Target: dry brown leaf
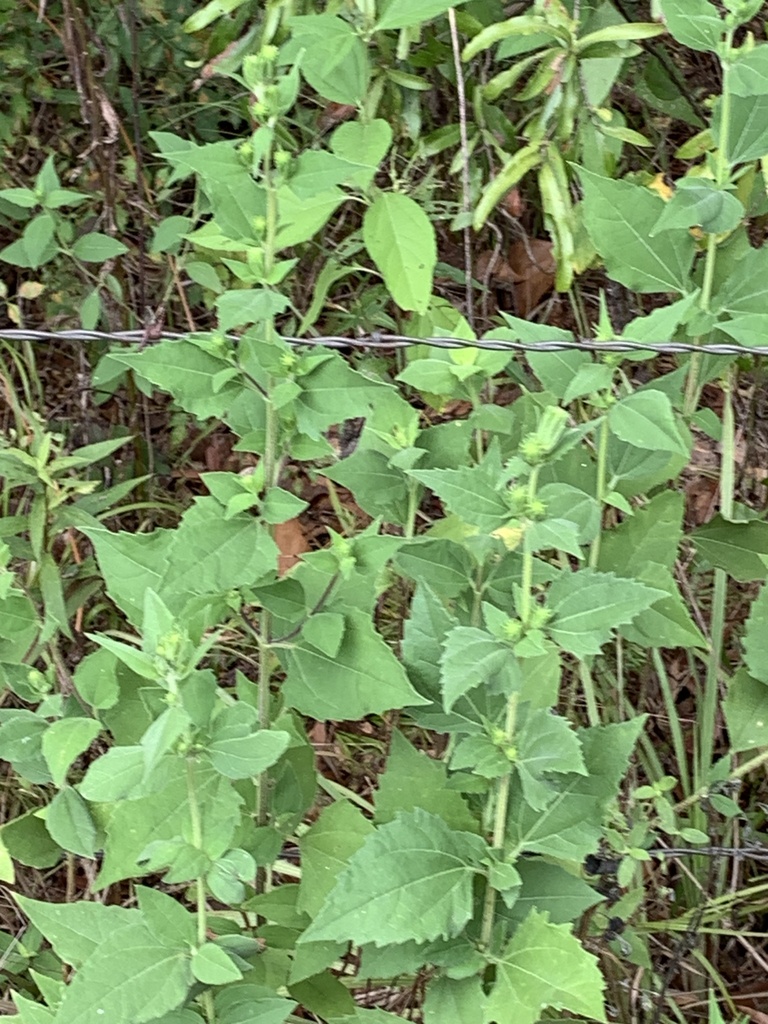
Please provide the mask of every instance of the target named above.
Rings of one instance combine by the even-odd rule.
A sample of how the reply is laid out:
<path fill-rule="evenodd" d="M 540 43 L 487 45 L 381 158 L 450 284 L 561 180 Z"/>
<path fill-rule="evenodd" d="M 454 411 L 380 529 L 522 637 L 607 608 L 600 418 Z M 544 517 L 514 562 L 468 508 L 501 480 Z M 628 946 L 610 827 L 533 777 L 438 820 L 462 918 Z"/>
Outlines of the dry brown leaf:
<path fill-rule="evenodd" d="M 283 523 L 276 525 L 274 529 L 274 539 L 279 549 L 278 568 L 278 573 L 282 578 L 300 559 L 300 555 L 309 551 L 310 548 L 299 520 L 294 518 Z"/>
<path fill-rule="evenodd" d="M 320 113 L 318 117 L 318 127 L 320 131 L 324 132 L 343 122 L 348 120 L 356 114 L 357 108 L 353 105 L 340 103 L 331 101 L 327 103 L 325 107 Z"/>
<path fill-rule="evenodd" d="M 510 268 L 515 276 L 513 292 L 517 316 L 526 317 L 536 307 L 542 298 L 554 287 L 556 263 L 552 254 L 552 243 L 548 240 L 529 238 L 516 241 L 510 247 L 508 259 Z"/>

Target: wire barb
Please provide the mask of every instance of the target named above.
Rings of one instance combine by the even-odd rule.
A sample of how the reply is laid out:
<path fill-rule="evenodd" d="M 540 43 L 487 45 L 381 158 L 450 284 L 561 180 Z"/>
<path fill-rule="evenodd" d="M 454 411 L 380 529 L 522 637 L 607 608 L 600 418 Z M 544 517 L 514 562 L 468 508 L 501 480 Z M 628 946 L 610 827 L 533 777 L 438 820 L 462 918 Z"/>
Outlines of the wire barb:
<path fill-rule="evenodd" d="M 350 337 L 332 335 L 309 338 L 283 337 L 284 341 L 295 346 L 383 350 L 405 348 L 417 345 L 449 350 L 473 348 L 489 351 L 531 352 L 585 351 L 589 352 L 622 353 L 689 354 L 698 352 L 709 356 L 742 356 L 755 357 L 768 355 L 768 345 L 747 347 L 733 343 L 721 343 L 702 346 L 690 343 L 666 341 L 652 342 L 637 342 L 619 339 L 597 341 L 581 338 L 570 340 L 516 341 L 488 338 L 476 341 L 449 337 L 417 338 L 403 335 L 375 333 L 366 336 Z M 49 331 L 16 328 L 0 330 L 0 340 L 59 341 L 82 341 L 103 340 L 128 343 L 146 342 L 146 332 L 142 330 L 111 332 L 77 330 Z M 207 331 L 178 333 L 163 331 L 156 340 L 183 340 L 192 336 L 209 336 L 217 332 Z M 227 338 L 237 341 L 238 335 L 226 334 Z"/>

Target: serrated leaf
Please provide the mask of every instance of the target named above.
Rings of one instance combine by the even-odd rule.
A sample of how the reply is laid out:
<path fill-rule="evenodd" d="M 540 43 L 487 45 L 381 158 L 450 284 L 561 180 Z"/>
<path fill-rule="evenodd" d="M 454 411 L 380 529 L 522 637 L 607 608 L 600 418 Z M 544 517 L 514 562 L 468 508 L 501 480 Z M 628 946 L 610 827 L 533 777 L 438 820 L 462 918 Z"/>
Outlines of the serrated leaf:
<path fill-rule="evenodd" d="M 73 903 L 57 903 L 37 901 L 16 893 L 14 898 L 31 922 L 51 944 L 56 954 L 65 963 L 78 968 L 111 936 L 140 919 L 140 911 L 83 900 Z"/>
<path fill-rule="evenodd" d="M 472 880 L 487 849 L 486 845 L 478 836 L 451 830 L 440 818 L 417 809 L 400 815 L 392 822 L 381 826 L 352 857 L 327 900 L 305 935 L 307 941 L 330 940 L 384 945 L 412 940 L 419 942 L 458 935 L 472 915 Z"/>
<path fill-rule="evenodd" d="M 520 925 L 496 965 L 496 982 L 488 999 L 486 1019 L 501 1024 L 535 1024 L 543 1008 L 566 1009 L 596 1021 L 606 1021 L 603 993 L 605 984 L 595 957 L 586 952 L 572 933 L 569 925 L 553 925 L 546 914 L 533 910 Z"/>
<path fill-rule="evenodd" d="M 600 573 L 588 568 L 575 573 L 564 573 L 551 584 L 548 596 L 548 605 L 554 616 L 548 627 L 549 635 L 564 649 L 580 657 L 597 654 L 610 637 L 613 629 L 628 622 L 665 595 L 663 591 L 648 586 L 635 580 L 619 578 L 612 573 Z"/>
<path fill-rule="evenodd" d="M 579 877 L 567 871 L 559 865 L 550 863 L 540 858 L 526 858 L 516 861 L 522 884 L 513 909 L 513 917 L 522 919 L 532 910 L 547 912 L 553 923 L 558 924 L 576 920 L 590 907 L 602 901 L 604 897 Z"/>
<path fill-rule="evenodd" d="M 582 168 L 577 168 L 584 190 L 583 212 L 584 222 L 597 251 L 604 259 L 609 276 L 633 290 L 641 292 L 672 292 L 684 293 L 689 290 L 689 277 L 695 250 L 695 243 L 689 232 L 683 229 L 667 232 L 662 244 L 655 244 L 649 240 L 650 232 L 663 210 L 665 201 L 648 189 L 626 182 L 609 179 Z"/>
<path fill-rule="evenodd" d="M 482 466 L 455 469 L 411 470 L 409 475 L 429 487 L 445 503 L 447 510 L 458 516 L 465 522 L 477 526 L 484 532 L 490 533 L 508 522 L 512 517 L 509 507 L 496 488 L 496 480 L 487 469 Z"/>
<path fill-rule="evenodd" d="M 611 407 L 608 416 L 608 424 L 612 432 L 622 440 L 638 448 L 675 453 L 688 457 L 689 453 L 689 446 L 683 439 L 668 396 L 661 391 L 650 389 L 636 392 L 623 398 Z"/>
<path fill-rule="evenodd" d="M 707 524 L 693 531 L 690 536 L 698 553 L 708 560 L 713 566 L 723 569 L 738 582 L 763 581 L 768 575 L 768 523 L 758 520 L 741 523 L 728 522 L 719 513 Z"/>
<path fill-rule="evenodd" d="M 437 252 L 434 228 L 423 209 L 413 199 L 401 193 L 382 193 L 365 212 L 363 223 L 363 239 L 368 252 L 381 273 L 388 290 L 401 309 L 425 313 L 431 296 L 433 275 L 437 260 Z"/>
<path fill-rule="evenodd" d="M 351 857 L 375 831 L 369 820 L 363 816 L 359 810 L 346 801 L 339 801 L 323 809 L 317 820 L 299 842 L 302 859 L 302 876 L 297 908 L 315 918 L 326 898 L 333 888 L 340 873 Z"/>
<path fill-rule="evenodd" d="M 258 775 L 276 763 L 289 744 L 290 737 L 287 732 L 264 729 L 245 736 L 216 739 L 209 745 L 212 766 L 220 773 L 230 779 L 243 779 Z"/>
<path fill-rule="evenodd" d="M 400 663 L 375 629 L 368 615 L 364 612 L 351 610 L 346 613 L 346 629 L 336 656 L 332 658 L 317 649 L 299 641 L 294 649 L 281 655 L 287 668 L 287 678 L 281 690 L 287 704 L 304 714 L 321 719 L 356 719 L 393 709 L 422 704 L 426 701 L 413 689 Z"/>
<path fill-rule="evenodd" d="M 443 704 L 446 711 L 450 711 L 460 697 L 476 686 L 495 684 L 501 679 L 507 679 L 505 671 L 515 659 L 510 647 L 486 631 L 473 627 L 458 626 L 447 634 L 440 663 L 442 672 Z"/>
<path fill-rule="evenodd" d="M 442 975 L 430 980 L 426 989 L 423 1010 L 425 1024 L 445 1024 L 449 1021 L 464 1024 L 483 1024 L 487 1019 L 485 1012 L 485 999 L 479 976 L 455 980 Z"/>
<path fill-rule="evenodd" d="M 398 813 L 420 808 L 440 817 L 453 829 L 476 832 L 478 824 L 460 793 L 448 789 L 448 773 L 444 764 L 417 750 L 398 730 L 392 734 L 390 753 L 385 771 L 380 775 L 376 798 L 376 821 L 380 824 L 393 820 Z"/>
<path fill-rule="evenodd" d="M 146 924 L 137 922 L 108 937 L 89 958 L 66 989 L 56 1018 L 57 1024 L 97 1024 L 102 1020 L 115 1024 L 142 1024 L 180 1006 L 184 1000 L 192 983 L 188 945 L 181 942 L 177 945 L 167 945 L 154 937 Z"/>

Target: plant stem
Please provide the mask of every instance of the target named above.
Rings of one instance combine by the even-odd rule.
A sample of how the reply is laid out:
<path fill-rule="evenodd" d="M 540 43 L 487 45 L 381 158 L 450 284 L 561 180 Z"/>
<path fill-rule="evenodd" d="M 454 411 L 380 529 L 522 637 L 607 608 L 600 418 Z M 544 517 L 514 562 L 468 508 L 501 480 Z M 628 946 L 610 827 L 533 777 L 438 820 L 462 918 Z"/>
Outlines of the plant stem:
<path fill-rule="evenodd" d="M 599 428 L 599 437 L 597 451 L 597 481 L 596 498 L 600 507 L 601 517 L 606 487 L 608 444 L 609 434 L 607 421 L 604 420 Z M 589 555 L 589 567 L 594 569 L 597 565 L 599 558 L 602 532 L 600 529 L 592 544 Z"/>
<path fill-rule="evenodd" d="M 187 789 L 190 815 L 192 846 L 199 850 L 203 850 L 202 819 L 195 786 L 194 764 L 192 758 L 186 758 Z M 207 940 L 207 906 L 205 888 L 205 881 L 202 876 L 198 876 L 195 883 L 196 901 L 197 941 L 198 948 L 203 946 Z M 206 1019 L 209 1024 L 213 1024 L 215 1017 L 212 993 L 207 991 L 202 994 L 201 999 Z"/>

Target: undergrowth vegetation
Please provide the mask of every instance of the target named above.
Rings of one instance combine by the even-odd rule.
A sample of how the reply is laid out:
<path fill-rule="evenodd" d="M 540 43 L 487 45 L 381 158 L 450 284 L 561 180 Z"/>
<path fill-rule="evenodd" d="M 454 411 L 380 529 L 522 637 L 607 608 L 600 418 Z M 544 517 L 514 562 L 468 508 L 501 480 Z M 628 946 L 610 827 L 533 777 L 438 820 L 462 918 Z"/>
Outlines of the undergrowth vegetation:
<path fill-rule="evenodd" d="M 119 4 L 0 1 L 6 102 L 0 115 L 0 286 L 6 328 L 141 332 L 141 340 L 0 337 L 4 428 L 0 444 L 0 755 L 4 763 L 0 833 L 2 1011 L 27 1024 L 387 1024 L 534 1024 L 540 1020 L 760 1022 L 766 1019 L 768 643 L 765 381 L 751 349 L 768 340 L 768 54 L 761 0 L 538 0 L 504 5 L 500 0 L 129 0 Z M 536 350 L 536 343 L 580 339 L 636 342 L 634 351 Z M 694 351 L 672 357 L 641 346 L 686 341 Z M 742 356 L 711 355 L 709 344 L 738 343 Z M 391 333 L 415 339 L 400 349 L 380 339 Z"/>

